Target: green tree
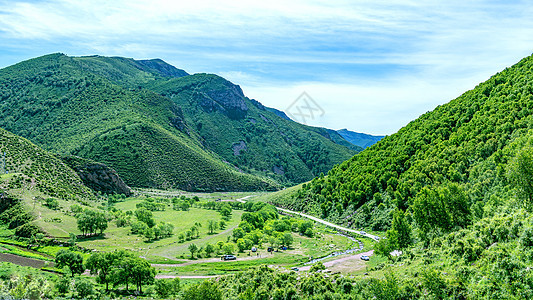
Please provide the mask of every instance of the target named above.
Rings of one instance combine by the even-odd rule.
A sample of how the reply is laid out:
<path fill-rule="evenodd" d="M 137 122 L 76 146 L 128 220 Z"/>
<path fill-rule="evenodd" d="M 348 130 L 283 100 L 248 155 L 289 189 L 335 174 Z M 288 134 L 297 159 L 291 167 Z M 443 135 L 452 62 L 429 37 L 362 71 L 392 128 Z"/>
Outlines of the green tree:
<path fill-rule="evenodd" d="M 411 243 L 412 239 L 411 234 L 411 227 L 408 221 L 407 217 L 407 213 L 397 208 L 394 213 L 391 228 L 387 233 L 387 237 L 390 243 L 399 249 L 404 249 L 408 247 Z"/>
<path fill-rule="evenodd" d="M 520 150 L 510 164 L 508 174 L 510 181 L 516 189 L 518 197 L 523 200 L 524 206 L 530 209 L 533 202 L 533 147 L 527 146 Z"/>
<path fill-rule="evenodd" d="M 155 268 L 151 266 L 149 262 L 141 258 L 136 257 L 134 261 L 133 267 L 131 271 L 132 281 L 136 285 L 138 293 L 142 294 L 142 286 L 144 285 L 153 283 L 156 273 Z"/>
<path fill-rule="evenodd" d="M 83 259 L 81 255 L 77 253 L 73 252 L 69 250 L 62 249 L 56 254 L 55 263 L 58 268 L 68 267 L 68 268 L 73 278 L 75 274 L 80 274 L 84 272 L 85 269 L 83 263 Z"/>
<path fill-rule="evenodd" d="M 283 245 L 288 246 L 286 247 L 290 248 L 294 240 L 292 234 L 289 232 L 285 232 L 282 237 L 282 241 Z"/>
<path fill-rule="evenodd" d="M 206 255 L 206 256 L 210 257 L 212 253 L 213 253 L 215 252 L 215 248 L 212 244 L 208 243 L 205 246 L 204 251 Z"/>
<path fill-rule="evenodd" d="M 210 234 L 213 234 L 216 229 L 217 231 L 218 225 L 218 223 L 217 222 L 213 220 L 209 220 L 208 223 L 208 230 Z"/>
<path fill-rule="evenodd" d="M 111 281 L 110 275 L 115 264 L 119 256 L 116 252 L 101 252 L 103 253 L 96 252 L 91 255 L 88 259 L 86 263 L 86 268 L 89 269 L 92 275 L 97 275 L 96 279 L 97 283 L 104 284 L 106 285 L 106 291 L 110 290 L 109 289 L 109 284 Z"/>
<path fill-rule="evenodd" d="M 233 235 L 233 240 L 236 241 L 239 239 L 243 238 L 245 234 L 244 230 L 241 228 L 238 227 L 234 229 L 233 232 L 232 237 Z"/>
<path fill-rule="evenodd" d="M 152 212 L 143 207 L 140 208 L 135 210 L 135 215 L 139 221 L 143 222 L 144 223 L 149 227 L 151 228 L 152 227 L 155 225 L 155 220 L 154 220 Z"/>
<path fill-rule="evenodd" d="M 191 259 L 194 259 L 194 254 L 198 251 L 198 247 L 193 243 L 191 243 L 188 247 L 188 249 L 191 253 Z"/>
<path fill-rule="evenodd" d="M 192 285 L 185 291 L 184 295 L 184 299 L 193 300 L 222 300 L 222 293 L 219 288 L 216 282 L 210 280 L 206 280 L 201 283 Z"/>

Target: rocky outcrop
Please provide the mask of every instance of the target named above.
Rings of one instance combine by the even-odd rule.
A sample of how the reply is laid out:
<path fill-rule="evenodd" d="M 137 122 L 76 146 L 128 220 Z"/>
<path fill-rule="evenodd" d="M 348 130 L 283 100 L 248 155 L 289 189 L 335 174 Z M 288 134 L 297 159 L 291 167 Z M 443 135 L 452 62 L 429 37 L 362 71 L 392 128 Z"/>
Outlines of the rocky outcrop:
<path fill-rule="evenodd" d="M 101 163 L 96 162 L 76 156 L 70 155 L 68 156 L 62 157 L 62 160 L 76 172 L 82 180 L 85 185 L 93 190 L 108 194 L 124 194 L 129 197 L 132 193 L 130 187 L 126 185 L 115 170 Z"/>

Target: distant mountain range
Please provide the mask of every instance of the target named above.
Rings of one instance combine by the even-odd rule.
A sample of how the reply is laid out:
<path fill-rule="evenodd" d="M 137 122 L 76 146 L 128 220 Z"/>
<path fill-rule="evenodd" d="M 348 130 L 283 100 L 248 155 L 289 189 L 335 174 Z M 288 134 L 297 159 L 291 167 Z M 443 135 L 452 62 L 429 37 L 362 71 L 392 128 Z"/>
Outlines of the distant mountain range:
<path fill-rule="evenodd" d="M 160 60 L 135 60 L 127 58 L 94 56 L 72 57 L 61 54 L 51 54 L 19 63 L 0 70 L 0 127 L 26 138 L 50 152 L 62 155 L 73 155 L 108 165 L 117 171 L 127 185 L 135 187 L 177 188 L 186 190 L 209 191 L 253 190 L 274 189 L 307 181 L 320 174 L 328 172 L 334 165 L 350 158 L 363 148 L 348 143 L 339 133 L 332 130 L 308 126 L 292 121 L 282 112 L 263 106 L 260 102 L 247 98 L 239 86 L 213 74 L 190 74 Z"/>
<path fill-rule="evenodd" d="M 380 140 L 386 136 L 375 136 L 367 134 L 355 132 L 345 129 L 341 129 L 336 131 L 345 139 L 352 144 L 360 147 L 365 148 L 369 147 L 376 143 Z"/>

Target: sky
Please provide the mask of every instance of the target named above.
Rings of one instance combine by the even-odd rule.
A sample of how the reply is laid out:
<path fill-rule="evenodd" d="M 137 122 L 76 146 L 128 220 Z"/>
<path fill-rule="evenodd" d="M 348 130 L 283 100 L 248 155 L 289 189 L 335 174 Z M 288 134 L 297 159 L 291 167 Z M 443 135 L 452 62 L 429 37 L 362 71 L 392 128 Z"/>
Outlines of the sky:
<path fill-rule="evenodd" d="M 336 129 L 347 128 L 354 131 L 380 135 L 392 134 L 422 114 L 457 97 L 506 67 L 533 53 L 533 5 L 531 1 L 461 0 L 434 1 L 382 0 L 346 1 L 284 0 L 254 1 L 250 0 L 216 1 L 205 0 L 181 1 L 92 0 L 14 1 L 0 0 L 0 69 L 32 57 L 58 52 L 73 56 L 91 55 L 120 56 L 138 59 L 159 58 L 190 73 L 215 73 L 241 86 L 246 96 L 288 113 L 296 120 L 311 125 Z"/>

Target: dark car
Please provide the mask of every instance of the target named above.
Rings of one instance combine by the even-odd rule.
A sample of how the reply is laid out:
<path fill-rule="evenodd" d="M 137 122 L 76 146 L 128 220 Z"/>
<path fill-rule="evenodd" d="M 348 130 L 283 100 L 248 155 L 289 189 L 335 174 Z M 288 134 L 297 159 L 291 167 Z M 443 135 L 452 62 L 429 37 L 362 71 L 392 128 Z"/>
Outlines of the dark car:
<path fill-rule="evenodd" d="M 220 258 L 223 260 L 236 260 L 236 256 L 232 255 L 224 255 Z"/>

